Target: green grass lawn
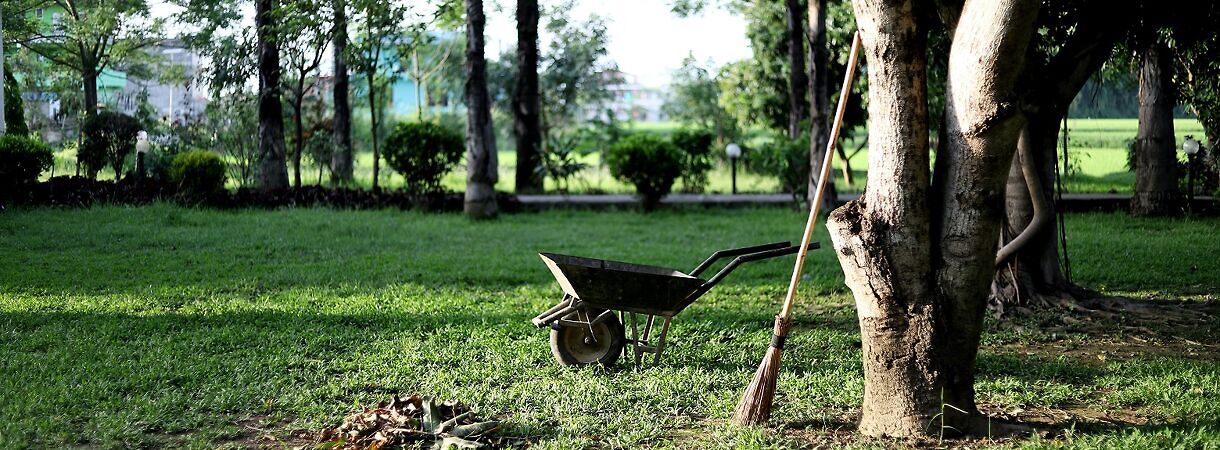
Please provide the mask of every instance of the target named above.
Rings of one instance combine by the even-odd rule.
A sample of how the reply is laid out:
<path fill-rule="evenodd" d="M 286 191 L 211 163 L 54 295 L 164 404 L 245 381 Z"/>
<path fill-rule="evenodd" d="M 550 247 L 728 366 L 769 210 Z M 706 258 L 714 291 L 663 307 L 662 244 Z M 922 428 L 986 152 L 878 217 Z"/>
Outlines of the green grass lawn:
<path fill-rule="evenodd" d="M 529 319 L 558 300 L 561 292 L 535 253 L 548 251 L 689 268 L 714 249 L 799 237 L 803 214 L 783 209 L 664 211 L 656 214 L 567 212 L 509 215 L 493 222 L 471 223 L 459 216 L 383 211 L 292 210 L 216 212 L 161 205 L 140 208 L 10 211 L 0 215 L 0 448 L 227 447 L 255 443 L 264 431 L 285 440 L 297 429 L 317 430 L 364 406 L 397 394 L 419 393 L 463 402 L 506 422 L 505 433 L 528 437 L 540 448 L 774 448 L 795 446 L 809 435 L 849 434 L 863 391 L 855 313 L 831 251 L 812 254 L 794 331 L 785 354 L 773 429 L 745 430 L 726 426 L 727 417 L 762 356 L 792 260 L 748 265 L 675 319 L 666 359 L 659 367 L 564 370 L 550 358 L 546 332 L 531 327 Z M 1220 360 L 1194 354 L 1174 337 L 1151 338 L 1150 350 L 1137 356 L 1056 353 L 1052 348 L 1130 341 L 1130 330 L 1102 334 L 1044 329 L 1037 323 L 988 323 L 978 385 L 981 402 L 1001 411 L 1070 411 L 1080 407 L 1139 415 L 1148 424 L 1130 428 L 1081 419 L 1067 439 L 1006 442 L 1002 446 L 1204 448 L 1220 441 Z M 1134 219 L 1116 215 L 1069 215 L 1073 267 L 1078 281 L 1103 290 L 1166 297 L 1213 297 L 1220 287 L 1219 220 Z M 1191 330 L 1191 339 L 1215 346 L 1217 323 Z"/>

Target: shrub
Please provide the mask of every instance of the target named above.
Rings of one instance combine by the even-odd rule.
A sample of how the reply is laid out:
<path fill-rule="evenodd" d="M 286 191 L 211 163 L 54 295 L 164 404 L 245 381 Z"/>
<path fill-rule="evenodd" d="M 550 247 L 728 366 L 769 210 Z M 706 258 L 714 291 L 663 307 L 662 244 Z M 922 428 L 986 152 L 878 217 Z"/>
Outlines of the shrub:
<path fill-rule="evenodd" d="M 191 203 L 209 202 L 224 194 L 225 190 L 226 167 L 222 159 L 216 154 L 209 151 L 197 150 L 178 154 L 173 160 L 170 171 L 171 181 L 177 186 L 179 198 Z"/>
<path fill-rule="evenodd" d="M 713 146 L 715 139 L 714 134 L 704 129 L 684 129 L 676 130 L 669 139 L 683 154 L 683 169 L 681 177 L 684 189 L 690 192 L 702 192 L 708 181 L 708 173 L 712 167 Z"/>
<path fill-rule="evenodd" d="M 745 169 L 754 173 L 777 178 L 783 190 L 797 197 L 802 196 L 807 192 L 810 173 L 809 153 L 810 145 L 807 137 L 795 140 L 784 137 L 774 137 L 770 141 L 751 149 L 744 154 Z"/>
<path fill-rule="evenodd" d="M 579 159 L 589 152 L 580 146 L 580 137 L 576 134 L 559 131 L 551 134 L 547 139 L 547 145 L 542 149 L 541 162 L 537 170 L 542 176 L 552 179 L 557 190 L 562 193 L 567 193 L 571 184 L 571 180 L 579 173 L 587 169 L 590 166 Z"/>
<path fill-rule="evenodd" d="M 388 166 L 406 178 L 408 191 L 415 194 L 439 192 L 441 179 L 459 163 L 465 150 L 463 135 L 436 124 L 427 122 L 400 123 L 386 139 L 383 152 Z"/>
<path fill-rule="evenodd" d="M 101 112 L 85 121 L 83 130 L 84 142 L 78 153 L 78 158 L 90 178 L 95 178 L 98 172 L 108 165 L 114 170 L 116 180 L 121 178 L 123 165 L 127 157 L 134 151 L 137 137 L 141 127 L 138 121 L 130 116 L 114 112 Z"/>
<path fill-rule="evenodd" d="M 633 184 L 641 198 L 645 210 L 651 210 L 659 203 L 660 199 L 669 193 L 675 180 L 682 174 L 682 153 L 670 142 L 654 135 L 644 134 L 636 134 L 625 137 L 612 146 L 606 156 L 606 161 L 613 176 L 620 180 Z"/>
<path fill-rule="evenodd" d="M 50 168 L 53 162 L 53 154 L 49 147 L 37 140 L 23 136 L 13 135 L 0 136 L 0 200 L 11 198 L 18 191 L 35 183 L 42 172 Z"/>
<path fill-rule="evenodd" d="M 24 116 L 24 101 L 21 96 L 21 88 L 15 78 L 7 62 L 4 62 L 4 74 L 2 94 L 4 95 L 4 115 L 7 134 L 25 136 L 30 134 L 29 129 Z"/>

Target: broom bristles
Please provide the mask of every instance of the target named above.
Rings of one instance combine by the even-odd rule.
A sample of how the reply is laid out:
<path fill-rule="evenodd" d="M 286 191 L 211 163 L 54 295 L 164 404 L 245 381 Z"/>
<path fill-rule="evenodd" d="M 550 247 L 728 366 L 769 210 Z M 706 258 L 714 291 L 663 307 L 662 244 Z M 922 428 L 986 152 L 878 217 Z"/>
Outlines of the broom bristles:
<path fill-rule="evenodd" d="M 732 421 L 735 425 L 744 426 L 754 426 L 765 425 L 769 420 L 776 387 L 781 360 L 782 350 L 773 347 L 769 347 L 751 382 L 747 388 L 735 410 Z"/>
<path fill-rule="evenodd" d="M 752 426 L 765 425 L 769 419 L 774 398 L 784 344 L 789 328 L 789 321 L 781 316 L 777 316 L 775 320 L 773 338 L 761 363 L 735 410 L 732 421 L 735 425 L 744 426 Z"/>

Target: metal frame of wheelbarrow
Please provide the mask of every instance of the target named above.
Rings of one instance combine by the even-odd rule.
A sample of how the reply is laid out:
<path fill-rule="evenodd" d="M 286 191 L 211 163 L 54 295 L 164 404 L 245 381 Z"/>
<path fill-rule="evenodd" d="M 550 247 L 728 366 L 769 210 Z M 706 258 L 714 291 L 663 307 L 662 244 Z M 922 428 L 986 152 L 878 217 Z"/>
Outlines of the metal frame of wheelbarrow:
<path fill-rule="evenodd" d="M 665 348 L 668 331 L 672 318 L 718 284 L 738 267 L 744 263 L 794 254 L 800 249 L 787 241 L 768 244 L 716 251 L 687 274 L 673 269 L 596 259 L 544 253 L 539 254 L 565 292 L 563 299 L 556 305 L 534 318 L 531 322 L 538 327 L 592 327 L 611 318 L 617 312 L 620 325 L 626 328 L 630 319 L 631 338 L 625 340 L 622 352 L 627 354 L 629 345 L 637 366 L 649 352 L 654 355 L 653 364 L 658 364 Z M 730 257 L 735 258 L 706 281 L 697 278 L 719 260 Z M 587 295 L 585 300 L 579 297 L 574 282 L 603 288 Z M 644 295 L 639 292 L 650 287 L 615 285 L 620 279 L 624 284 L 653 282 L 657 291 Z M 658 316 L 664 320 L 653 343 L 653 334 Z M 819 248 L 819 243 L 815 242 L 809 244 L 810 251 Z M 626 296 L 637 297 L 643 296 L 648 298 L 622 298 Z"/>

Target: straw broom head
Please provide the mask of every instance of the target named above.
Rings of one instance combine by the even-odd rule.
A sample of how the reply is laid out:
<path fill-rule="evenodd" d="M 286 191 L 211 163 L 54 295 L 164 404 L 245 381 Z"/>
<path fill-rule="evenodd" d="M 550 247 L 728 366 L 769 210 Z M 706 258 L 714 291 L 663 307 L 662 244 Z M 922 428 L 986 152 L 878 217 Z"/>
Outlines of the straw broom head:
<path fill-rule="evenodd" d="M 764 425 L 769 420 L 783 351 L 784 341 L 787 336 L 790 324 L 789 320 L 781 316 L 777 316 L 772 341 L 750 384 L 747 388 L 735 410 L 732 420 L 734 424 L 741 426 L 751 426 Z"/>

